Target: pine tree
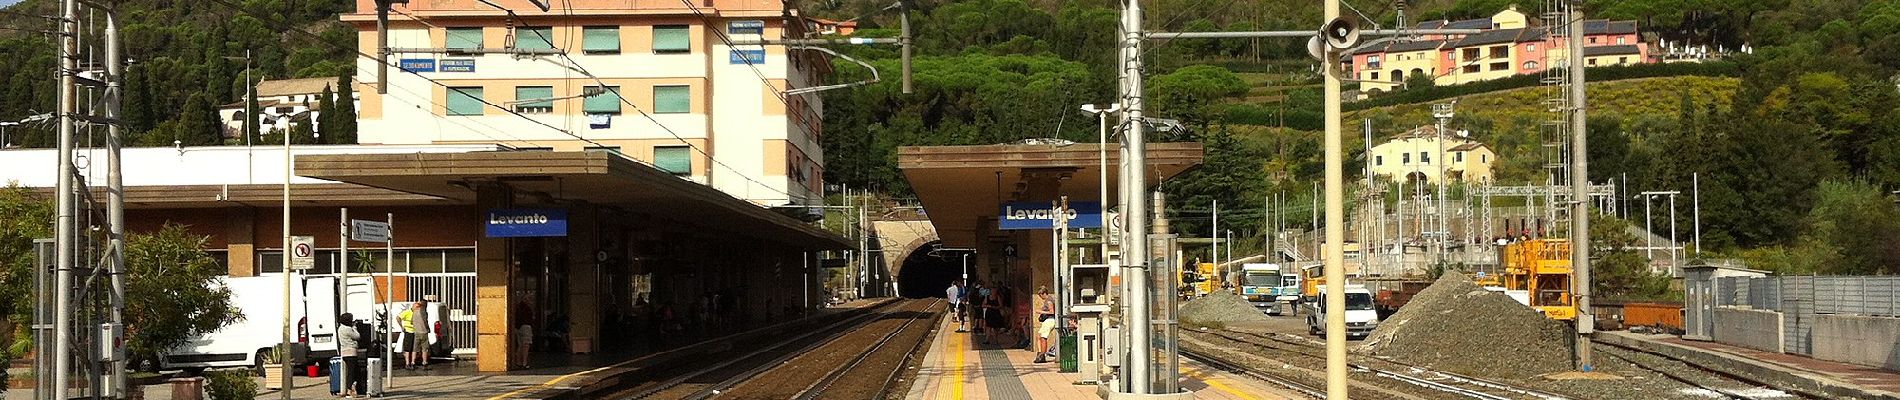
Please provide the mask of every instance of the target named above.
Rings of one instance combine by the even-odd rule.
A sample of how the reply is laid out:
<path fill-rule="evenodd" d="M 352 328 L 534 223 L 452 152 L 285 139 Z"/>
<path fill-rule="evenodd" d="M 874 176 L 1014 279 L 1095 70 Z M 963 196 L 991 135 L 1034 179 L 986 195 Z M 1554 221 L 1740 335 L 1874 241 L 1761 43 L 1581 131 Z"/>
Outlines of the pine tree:
<path fill-rule="evenodd" d="M 245 120 L 242 128 L 247 140 L 263 140 L 259 136 L 261 121 L 260 116 L 261 108 L 257 100 L 254 90 L 248 90 L 247 94 L 245 114 Z M 258 144 L 267 144 L 272 142 L 251 142 Z"/>
<path fill-rule="evenodd" d="M 340 136 L 334 121 L 334 113 L 335 103 L 332 98 L 334 93 L 327 84 L 321 93 L 314 123 L 317 125 L 316 130 L 322 134 L 322 141 L 327 144 L 345 144 L 338 141 Z"/>
<path fill-rule="evenodd" d="M 142 67 L 136 67 L 128 68 L 125 80 L 125 91 L 121 105 L 121 111 L 124 116 L 125 129 L 135 136 L 151 130 L 156 124 L 156 117 L 152 111 L 152 90 L 147 70 Z"/>
<path fill-rule="evenodd" d="M 183 112 L 179 119 L 181 129 L 176 140 L 187 146 L 194 146 L 217 145 L 222 143 L 222 137 L 216 116 L 216 112 L 206 94 L 198 93 L 190 96 L 184 105 Z"/>
<path fill-rule="evenodd" d="M 346 68 L 337 76 L 336 95 L 333 102 L 334 108 L 325 108 L 322 113 L 329 117 L 330 124 L 326 124 L 326 129 L 335 139 L 330 143 L 343 144 L 358 144 L 358 134 L 357 113 L 354 100 L 355 96 L 351 79 L 354 72 L 351 68 Z M 331 99 L 328 95 L 324 99 Z"/>

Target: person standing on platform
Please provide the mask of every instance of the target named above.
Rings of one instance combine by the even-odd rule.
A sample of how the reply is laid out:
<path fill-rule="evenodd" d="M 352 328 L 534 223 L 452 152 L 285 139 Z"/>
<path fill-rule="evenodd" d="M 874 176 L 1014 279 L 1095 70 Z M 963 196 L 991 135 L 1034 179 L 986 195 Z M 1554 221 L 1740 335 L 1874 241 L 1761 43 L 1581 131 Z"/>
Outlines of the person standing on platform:
<path fill-rule="evenodd" d="M 964 295 L 963 282 L 961 279 L 953 280 L 951 287 L 946 288 L 946 297 L 950 306 L 954 317 L 959 325 L 956 331 L 958 333 L 969 332 L 964 326 L 965 322 L 963 312 L 963 293 Z"/>
<path fill-rule="evenodd" d="M 1047 363 L 1051 351 L 1050 340 L 1056 328 L 1055 311 L 1050 289 L 1046 286 L 1039 286 L 1034 299 L 1035 303 L 1037 320 L 1037 356 L 1034 363 Z"/>
<path fill-rule="evenodd" d="M 515 338 L 511 356 L 517 369 L 530 369 L 529 358 L 534 339 L 532 325 L 530 320 L 533 314 L 532 309 L 526 301 L 516 303 L 514 314 L 511 319 L 517 322 L 515 330 Z M 666 312 L 669 317 L 672 315 L 669 307 Z"/>
<path fill-rule="evenodd" d="M 989 286 L 985 286 L 978 291 L 982 302 L 981 306 L 983 311 L 984 343 L 989 344 L 993 342 L 998 330 L 1006 329 L 1006 320 L 1003 315 L 1000 298 L 1000 290 Z"/>
<path fill-rule="evenodd" d="M 352 313 L 344 313 L 339 316 L 336 324 L 338 328 L 338 354 L 343 359 L 344 369 L 348 371 L 342 390 L 339 395 L 348 398 L 355 398 L 357 394 L 364 393 L 357 382 L 364 377 L 362 373 L 357 371 L 362 368 L 363 363 L 358 351 L 363 338 L 357 328 Z"/>
<path fill-rule="evenodd" d="M 429 360 L 430 329 L 426 306 L 424 302 L 419 301 L 413 303 L 411 315 L 404 322 L 408 331 L 413 332 L 413 336 L 407 344 L 409 351 L 407 355 L 411 368 L 426 368 Z"/>

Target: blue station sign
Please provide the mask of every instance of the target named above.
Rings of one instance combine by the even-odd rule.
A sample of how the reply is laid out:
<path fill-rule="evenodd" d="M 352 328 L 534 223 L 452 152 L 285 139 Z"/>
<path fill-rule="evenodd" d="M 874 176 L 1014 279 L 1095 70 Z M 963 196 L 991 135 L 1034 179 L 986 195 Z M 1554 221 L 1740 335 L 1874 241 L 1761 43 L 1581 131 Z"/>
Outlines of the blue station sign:
<path fill-rule="evenodd" d="M 754 64 L 761 64 L 765 62 L 766 54 L 764 50 L 731 50 L 729 58 L 729 64 L 733 65 Z"/>
<path fill-rule="evenodd" d="M 440 72 L 476 72 L 476 63 L 475 59 L 442 59 L 440 62 Z"/>
<path fill-rule="evenodd" d="M 436 72 L 436 60 L 431 58 L 429 59 L 403 59 L 399 60 L 399 67 L 404 71 L 417 73 L 428 72 Z"/>
<path fill-rule="evenodd" d="M 998 226 L 1000 230 L 1046 230 L 1055 228 L 1055 208 L 1053 202 L 1010 202 L 1002 205 Z M 1070 202 L 1065 216 L 1068 228 L 1099 228 L 1103 226 L 1102 212 L 1099 202 Z"/>
<path fill-rule="evenodd" d="M 497 238 L 520 237 L 563 237 L 567 235 L 567 211 L 563 209 L 496 209 L 486 212 L 485 229 L 486 237 Z"/>

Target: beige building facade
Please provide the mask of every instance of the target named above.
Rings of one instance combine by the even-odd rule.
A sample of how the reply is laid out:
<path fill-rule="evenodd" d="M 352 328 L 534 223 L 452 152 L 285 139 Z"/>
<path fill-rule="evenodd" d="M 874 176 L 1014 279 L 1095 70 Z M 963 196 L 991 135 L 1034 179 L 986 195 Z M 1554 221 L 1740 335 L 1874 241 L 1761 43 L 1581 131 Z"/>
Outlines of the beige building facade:
<path fill-rule="evenodd" d="M 690 8 L 680 2 L 577 0 L 547 13 L 524 5 L 513 10 L 518 18 L 474 0 L 443 0 L 399 5 L 390 16 L 389 45 L 392 49 L 386 93 L 377 93 L 382 81 L 375 60 L 360 59 L 357 66 L 361 104 L 358 141 L 364 144 L 452 144 L 495 143 L 519 149 L 562 151 L 610 150 L 764 206 L 818 204 L 822 198 L 822 102 L 816 94 L 786 95 L 784 90 L 814 86 L 830 73 L 829 60 L 816 52 L 787 50 L 785 46 L 727 45 L 747 41 L 806 37 L 806 28 L 781 1 L 721 0 Z M 341 17 L 359 29 L 359 51 L 375 55 L 379 47 L 374 0 L 358 0 L 357 12 Z"/>
<path fill-rule="evenodd" d="M 1499 161 L 1495 152 L 1482 143 L 1470 140 L 1457 133 L 1448 132 L 1442 136 L 1435 134 L 1435 127 L 1423 127 L 1373 147 L 1368 161 L 1373 174 L 1395 182 L 1424 181 L 1428 183 L 1451 182 L 1490 182 L 1493 178 L 1492 168 Z"/>

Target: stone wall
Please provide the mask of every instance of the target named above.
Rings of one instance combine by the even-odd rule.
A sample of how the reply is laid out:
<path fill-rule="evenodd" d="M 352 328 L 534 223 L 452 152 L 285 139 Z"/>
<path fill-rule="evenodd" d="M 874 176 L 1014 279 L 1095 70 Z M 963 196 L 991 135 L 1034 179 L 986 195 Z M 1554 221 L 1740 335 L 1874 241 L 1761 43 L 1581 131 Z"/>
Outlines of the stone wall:
<path fill-rule="evenodd" d="M 1713 338 L 1715 342 L 1765 351 L 1785 353 L 1783 338 L 1784 326 L 1781 312 L 1727 307 L 1714 309 L 1714 326 Z"/>
<path fill-rule="evenodd" d="M 1824 315 L 1817 315 L 1812 324 L 1812 356 L 1817 359 L 1857 364 L 1900 371 L 1900 318 L 1850 315 Z"/>

